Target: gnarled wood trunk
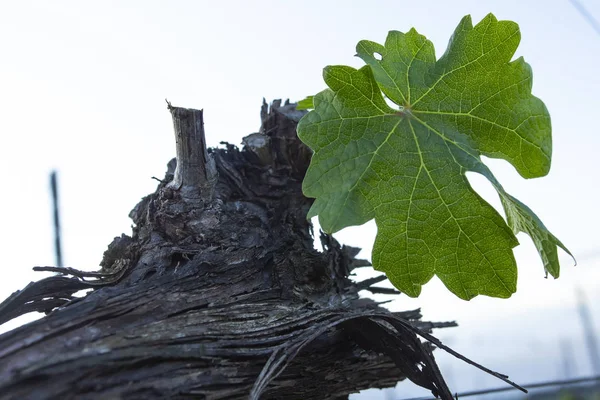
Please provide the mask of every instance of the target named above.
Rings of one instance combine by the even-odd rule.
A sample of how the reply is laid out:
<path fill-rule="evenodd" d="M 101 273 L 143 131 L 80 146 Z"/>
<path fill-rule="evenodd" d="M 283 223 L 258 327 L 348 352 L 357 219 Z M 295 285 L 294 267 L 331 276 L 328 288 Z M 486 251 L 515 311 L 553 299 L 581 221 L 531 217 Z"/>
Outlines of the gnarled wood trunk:
<path fill-rule="evenodd" d="M 325 252 L 313 249 L 313 231 L 306 215 L 312 201 L 302 195 L 301 184 L 311 153 L 296 137 L 296 125 L 303 113 L 276 100 L 269 110 L 263 104 L 261 132 L 245 137 L 243 151 L 229 145 L 222 149 L 205 150 L 201 111 L 169 107 L 174 117 L 180 166 L 173 162 L 156 192 L 144 198 L 129 214 L 135 223 L 132 236 L 117 237 L 107 250 L 98 273 L 52 268 L 61 274 L 32 284 L 0 304 L 0 323 L 30 311 L 46 311 L 48 316 L 0 336 L 0 399 L 142 399 L 165 398 L 233 399 L 250 398 L 281 399 L 341 399 L 364 388 L 389 387 L 407 377 L 445 399 L 452 399 L 431 354 L 432 346 L 422 343 L 415 333 L 446 325 L 421 322 L 419 310 L 392 314 L 371 300 L 359 298 L 358 292 L 381 279 L 355 284 L 348 277 L 353 269 L 367 264 L 355 259 L 358 249 L 339 245 L 331 236 L 320 234 Z M 81 299 L 71 295 L 85 287 L 94 289 Z"/>

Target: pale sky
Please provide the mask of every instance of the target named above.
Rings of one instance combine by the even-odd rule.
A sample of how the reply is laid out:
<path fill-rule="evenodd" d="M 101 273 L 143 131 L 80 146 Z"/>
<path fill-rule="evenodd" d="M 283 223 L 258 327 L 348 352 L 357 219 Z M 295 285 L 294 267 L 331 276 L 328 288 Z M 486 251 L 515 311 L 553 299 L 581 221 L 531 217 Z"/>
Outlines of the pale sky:
<path fill-rule="evenodd" d="M 280 98 L 301 99 L 325 88 L 320 71 L 328 64 L 363 65 L 355 56 L 355 45 L 361 38 L 383 42 L 388 30 L 406 31 L 413 27 L 433 41 L 438 57 L 443 53 L 451 33 L 464 15 L 471 14 L 475 23 L 488 13 L 519 23 L 523 37 L 517 54 L 531 64 L 534 74 L 533 93 L 545 102 L 552 116 L 554 148 L 552 171 L 546 178 L 524 181 L 506 161 L 488 161 L 505 189 L 531 207 L 577 257 L 577 267 L 561 252 L 562 274 L 560 280 L 544 279 L 542 264 L 529 238 L 520 234 L 516 255 L 519 266 L 519 290 L 510 300 L 479 298 L 467 303 L 452 296 L 438 281 L 426 285 L 419 300 L 400 296 L 390 306 L 396 310 L 422 307 L 426 320 L 457 320 L 462 327 L 436 333 L 459 351 L 521 383 L 560 378 L 562 361 L 558 342 L 568 340 L 579 357 L 573 376 L 588 375 L 592 372 L 584 353 L 581 330 L 575 307 L 574 287 L 581 287 L 589 297 L 597 328 L 600 332 L 600 263 L 597 228 L 600 224 L 598 175 L 600 66 L 600 37 L 568 0 L 432 1 L 207 1 L 0 1 L 0 168 L 4 171 L 0 210 L 4 211 L 0 242 L 3 278 L 0 283 L 0 299 L 42 275 L 30 272 L 32 266 L 54 264 L 48 175 L 54 167 L 59 173 L 65 264 L 74 268 L 95 269 L 112 237 L 131 232 L 127 215 L 140 198 L 156 189 L 152 176 L 162 177 L 175 148 L 171 122 L 164 98 L 179 106 L 205 109 L 205 128 L 210 146 L 225 140 L 238 145 L 242 137 L 258 130 L 261 100 Z M 435 351 L 454 391 L 502 385 L 499 381 L 477 375 L 472 368 Z M 371 222 L 367 228 L 352 228 L 335 235 L 344 242 L 364 248 L 367 259 L 376 230 Z M 469 176 L 477 190 L 495 206 L 500 203 L 482 177 Z M 402 382 L 393 399 L 423 393 Z M 595 18 L 600 19 L 600 2 L 580 0 Z"/>

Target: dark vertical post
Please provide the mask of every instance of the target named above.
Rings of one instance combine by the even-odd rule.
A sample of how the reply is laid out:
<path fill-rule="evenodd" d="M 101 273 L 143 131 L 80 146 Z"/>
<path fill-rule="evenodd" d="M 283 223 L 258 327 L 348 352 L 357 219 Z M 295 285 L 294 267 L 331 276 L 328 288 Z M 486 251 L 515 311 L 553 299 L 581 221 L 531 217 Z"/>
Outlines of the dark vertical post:
<path fill-rule="evenodd" d="M 56 171 L 52 171 L 50 175 L 50 180 L 52 203 L 53 211 L 54 233 L 55 244 L 56 266 L 61 267 L 63 266 L 62 255 L 61 243 L 60 220 L 59 206 L 58 195 L 58 190 L 57 175 Z"/>
<path fill-rule="evenodd" d="M 573 349 L 570 340 L 564 338 L 559 341 L 559 345 L 561 352 L 562 363 L 563 363 L 561 375 L 562 375 L 564 379 L 570 379 L 574 377 L 572 373 L 573 369 Z"/>
<path fill-rule="evenodd" d="M 600 355 L 597 340 L 588 306 L 587 299 L 581 288 L 577 288 L 576 291 L 578 302 L 578 307 L 580 318 L 585 337 L 585 341 L 593 372 L 596 376 L 600 375 Z"/>

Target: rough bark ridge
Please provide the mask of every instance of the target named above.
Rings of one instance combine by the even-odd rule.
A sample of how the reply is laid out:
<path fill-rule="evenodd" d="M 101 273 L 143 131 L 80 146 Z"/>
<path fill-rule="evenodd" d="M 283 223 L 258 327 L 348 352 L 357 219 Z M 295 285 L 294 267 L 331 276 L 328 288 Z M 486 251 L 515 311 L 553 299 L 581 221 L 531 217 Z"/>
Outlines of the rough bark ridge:
<path fill-rule="evenodd" d="M 371 288 L 379 279 L 357 284 L 347 278 L 353 269 L 367 264 L 355 258 L 359 249 L 339 245 L 331 236 L 321 234 L 324 252 L 314 250 L 312 228 L 305 216 L 312 202 L 301 194 L 301 183 L 310 159 L 310 151 L 296 137 L 296 125 L 303 113 L 290 104 L 275 101 L 270 108 L 263 104 L 261 131 L 245 138 L 243 151 L 227 144 L 224 149 L 212 149 L 206 154 L 218 172 L 209 195 L 199 189 L 181 189 L 172 183 L 176 162 L 171 161 L 165 178 L 154 193 L 142 199 L 129 215 L 134 221 L 133 235 L 117 237 L 108 247 L 98 273 L 46 267 L 38 269 L 60 272 L 57 276 L 32 283 L 0 304 L 0 323 L 30 311 L 45 311 L 46 317 L 0 336 L 0 395 L 1 399 L 178 398 L 219 399 L 340 399 L 367 387 L 390 387 L 406 377 L 445 399 L 452 397 L 433 359 L 431 344 L 421 342 L 415 332 L 426 336 L 433 327 L 453 325 L 422 322 L 419 310 L 393 314 L 369 299 L 359 299 L 358 290 Z M 82 298 L 75 298 L 72 293 L 85 288 L 94 289 Z M 171 112 L 186 112 L 170 106 Z"/>

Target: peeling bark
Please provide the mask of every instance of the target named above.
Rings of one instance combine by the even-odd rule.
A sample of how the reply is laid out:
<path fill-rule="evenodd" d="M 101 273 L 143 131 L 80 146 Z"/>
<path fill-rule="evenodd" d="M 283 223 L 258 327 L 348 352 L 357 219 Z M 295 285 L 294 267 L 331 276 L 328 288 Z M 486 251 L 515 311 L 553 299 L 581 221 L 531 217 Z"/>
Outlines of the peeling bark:
<path fill-rule="evenodd" d="M 452 397 L 434 361 L 431 344 L 420 341 L 417 334 L 426 335 L 432 328 L 454 325 L 422 322 L 419 310 L 392 313 L 371 300 L 358 297 L 359 290 L 381 290 L 371 286 L 379 280 L 356 284 L 348 278 L 353 269 L 369 264 L 355 258 L 359 249 L 340 245 L 330 236 L 321 234 L 324 252 L 314 250 L 312 225 L 305 217 L 312 201 L 302 195 L 301 183 L 312 153 L 296 137 L 296 125 L 303 113 L 290 104 L 275 101 L 270 108 L 263 104 L 261 131 L 245 138 L 242 151 L 227 143 L 224 148 L 205 150 L 201 111 L 171 107 L 178 144 L 178 164 L 171 161 L 165 179 L 132 210 L 133 236 L 118 236 L 108 247 L 97 273 L 49 267 L 39 269 L 58 272 L 59 276 L 43 279 L 16 293 L 0 304 L 0 323 L 30 311 L 48 312 L 48 316 L 0 336 L 0 399 L 76 399 L 109 398 L 136 399 L 181 398 L 216 399 L 341 399 L 361 389 L 390 387 L 406 377 L 445 399 Z M 93 289 L 84 298 L 75 298 L 72 294 L 84 288 Z"/>

